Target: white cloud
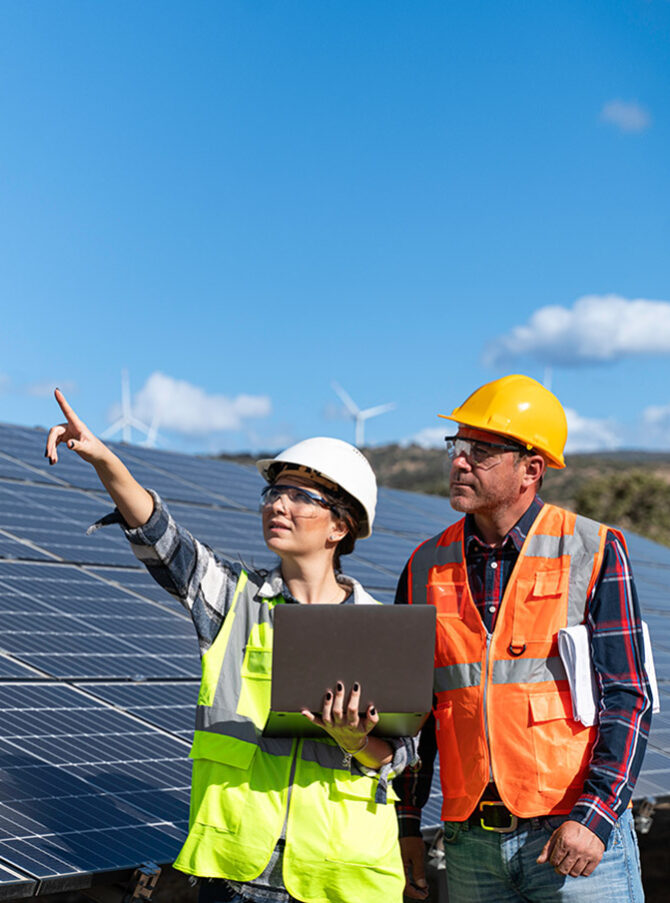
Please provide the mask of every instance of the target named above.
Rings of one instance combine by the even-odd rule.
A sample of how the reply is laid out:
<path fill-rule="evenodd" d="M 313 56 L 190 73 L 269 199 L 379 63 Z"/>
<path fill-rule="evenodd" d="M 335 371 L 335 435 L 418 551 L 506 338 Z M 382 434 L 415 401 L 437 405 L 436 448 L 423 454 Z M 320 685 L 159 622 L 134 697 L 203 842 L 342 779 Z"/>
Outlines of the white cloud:
<path fill-rule="evenodd" d="M 567 408 L 565 410 L 568 423 L 568 437 L 566 445 L 566 453 L 589 452 L 604 450 L 613 450 L 621 447 L 623 443 L 616 423 L 612 421 L 583 417 L 573 409 Z"/>
<path fill-rule="evenodd" d="M 31 384 L 25 387 L 26 394 L 36 397 L 51 398 L 56 387 L 60 388 L 66 395 L 74 393 L 78 387 L 74 381 L 47 381 L 45 382 Z"/>
<path fill-rule="evenodd" d="M 490 343 L 483 354 L 485 362 L 492 365 L 506 364 L 518 358 L 530 356 L 545 364 L 572 366 L 609 363 L 624 357 L 645 354 L 670 354 L 670 302 L 641 299 L 630 300 L 617 295 L 588 295 L 577 299 L 572 310 L 559 306 L 546 306 L 535 311 L 526 324 L 513 327 L 511 331 Z"/>
<path fill-rule="evenodd" d="M 182 380 L 178 380 L 157 371 L 150 375 L 145 384 L 133 398 L 133 415 L 146 423 L 152 423 L 156 416 L 159 429 L 177 432 L 184 435 L 205 435 L 221 431 L 234 431 L 242 428 L 246 419 L 267 417 L 271 411 L 271 402 L 268 396 L 240 395 L 232 398 L 222 395 L 209 395 L 201 388 Z M 117 415 L 121 412 L 116 405 L 113 413 Z"/>
<path fill-rule="evenodd" d="M 658 426 L 662 427 L 670 425 L 670 405 L 665 406 L 650 406 L 644 409 L 642 416 L 643 421 L 647 426 L 654 427 Z"/>
<path fill-rule="evenodd" d="M 651 115 L 641 105 L 634 101 L 629 102 L 618 99 L 614 99 L 604 104 L 600 114 L 600 120 L 615 126 L 624 132 L 630 133 L 645 131 L 651 124 Z"/>
<path fill-rule="evenodd" d="M 449 432 L 449 425 L 437 427 L 428 427 L 409 437 L 401 441 L 401 446 L 406 446 L 412 444 L 416 444 L 423 448 L 444 448 L 444 438 Z M 453 428 L 453 433 L 457 429 L 454 423 Z"/>
<path fill-rule="evenodd" d="M 670 405 L 653 405 L 644 409 L 642 413 L 642 435 L 644 446 L 651 448 L 660 448 L 666 450 L 670 444 Z"/>

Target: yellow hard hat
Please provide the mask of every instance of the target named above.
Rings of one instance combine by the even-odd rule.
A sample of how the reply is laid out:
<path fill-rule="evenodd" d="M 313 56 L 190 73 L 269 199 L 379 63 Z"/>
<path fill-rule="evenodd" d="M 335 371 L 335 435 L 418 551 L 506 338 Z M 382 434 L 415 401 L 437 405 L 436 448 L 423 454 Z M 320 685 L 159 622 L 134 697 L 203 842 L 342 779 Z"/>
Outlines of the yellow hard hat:
<path fill-rule="evenodd" d="M 474 392 L 449 415 L 439 415 L 463 425 L 492 432 L 515 439 L 529 449 L 535 449 L 544 456 L 549 467 L 560 469 L 565 466 L 563 455 L 567 434 L 567 422 L 564 410 L 557 397 L 537 381 L 524 375 L 515 374 L 506 376 L 483 385 Z"/>

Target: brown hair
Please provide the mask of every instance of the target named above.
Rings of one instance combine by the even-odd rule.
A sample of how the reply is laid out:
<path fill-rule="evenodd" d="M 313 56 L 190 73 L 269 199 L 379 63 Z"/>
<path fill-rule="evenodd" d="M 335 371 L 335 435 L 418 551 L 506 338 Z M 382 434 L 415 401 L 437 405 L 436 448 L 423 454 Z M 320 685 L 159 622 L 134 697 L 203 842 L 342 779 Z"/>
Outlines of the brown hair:
<path fill-rule="evenodd" d="M 347 534 L 339 541 L 335 549 L 333 563 L 336 572 L 341 572 L 341 556 L 349 554 L 353 552 L 360 527 L 365 515 L 361 505 L 350 495 L 340 488 L 337 494 L 323 492 L 325 497 L 334 504 L 333 516 L 342 521 L 348 530 Z"/>

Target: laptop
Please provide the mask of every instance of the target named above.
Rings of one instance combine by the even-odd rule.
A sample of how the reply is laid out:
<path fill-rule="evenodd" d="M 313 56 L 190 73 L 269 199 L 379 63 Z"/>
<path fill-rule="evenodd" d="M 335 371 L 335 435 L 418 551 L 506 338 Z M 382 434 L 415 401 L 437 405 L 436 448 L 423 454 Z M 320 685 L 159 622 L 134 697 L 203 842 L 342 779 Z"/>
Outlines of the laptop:
<path fill-rule="evenodd" d="M 274 611 L 271 711 L 263 733 L 267 736 L 323 736 L 323 731 L 301 714 L 302 707 L 320 715 L 324 695 L 328 687 L 334 691 L 338 679 L 345 685 L 345 703 L 354 681 L 361 685 L 361 717 L 365 717 L 368 704 L 375 705 L 380 721 L 372 733 L 381 736 L 411 736 L 417 733 L 432 705 L 435 631 L 435 606 L 352 604 L 331 605 L 279 604 Z"/>

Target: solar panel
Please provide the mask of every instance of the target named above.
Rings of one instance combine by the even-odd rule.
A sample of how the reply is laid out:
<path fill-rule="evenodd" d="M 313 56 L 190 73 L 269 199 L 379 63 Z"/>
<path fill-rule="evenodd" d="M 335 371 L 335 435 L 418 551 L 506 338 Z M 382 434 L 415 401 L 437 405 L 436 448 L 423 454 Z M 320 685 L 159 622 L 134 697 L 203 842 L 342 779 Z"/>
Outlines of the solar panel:
<path fill-rule="evenodd" d="M 450 523 L 456 520 L 456 515 L 451 510 L 445 500 L 437 499 L 437 506 L 432 502 L 424 507 L 422 502 L 415 501 L 418 496 L 380 487 L 375 520 L 375 528 L 416 537 L 419 542 L 444 529 Z M 444 507 L 444 517 L 440 516 Z"/>
<path fill-rule="evenodd" d="M 402 507 L 419 516 L 423 524 L 428 519 L 432 519 L 431 528 L 435 527 L 435 532 L 457 519 L 458 515 L 454 512 L 445 496 L 429 495 L 423 495 L 412 492 L 384 487 L 379 488 L 379 498 Z"/>
<path fill-rule="evenodd" d="M 186 743 L 110 707 L 80 690 L 68 686 L 16 684 L 0 688 L 0 858 L 12 867 L 42 881 L 40 891 L 71 889 L 91 882 L 82 879 L 91 873 L 129 868 L 148 858 L 163 863 L 171 861 L 184 837 L 188 810 L 189 767 L 185 758 Z"/>
<path fill-rule="evenodd" d="M 33 546 L 29 541 L 13 538 L 0 530 L 0 558 L 19 560 L 53 560 L 53 556 Z"/>
<path fill-rule="evenodd" d="M 44 474 L 39 470 L 13 458 L 3 452 L 0 452 L 0 478 L 21 482 L 34 482 L 45 481 L 51 483 L 58 483 L 57 479 L 52 479 L 48 474 Z M 5 431 L 0 426 L 0 442 Z"/>
<path fill-rule="evenodd" d="M 66 561 L 108 564 L 128 564 L 130 560 L 127 545 L 122 537 L 109 531 L 98 531 L 90 537 L 86 535 L 86 527 L 108 511 L 110 505 L 100 496 L 89 495 L 73 490 L 34 485 L 23 486 L 0 483 L 0 529 L 11 536 L 29 541 L 40 550 L 46 551 Z M 35 556 L 26 552 L 26 559 Z"/>
<path fill-rule="evenodd" d="M 205 494 L 208 503 L 215 503 L 255 510 L 260 492 L 264 482 L 255 468 L 244 467 L 224 460 L 218 460 L 186 455 L 173 452 L 161 452 L 136 446 L 128 450 L 128 464 L 135 473 L 135 462 L 141 461 L 167 477 L 173 487 L 176 481 L 184 486 L 196 487 Z M 166 498 L 188 498 L 184 496 L 166 495 Z"/>
<path fill-rule="evenodd" d="M 375 600 L 384 604 L 393 604 L 395 596 L 395 587 L 393 591 L 385 590 L 374 589 L 371 594 Z"/>
<path fill-rule="evenodd" d="M 34 475 L 31 480 L 40 483 L 68 485 L 88 489 L 99 489 L 99 482 L 94 470 L 75 454 L 66 449 L 59 449 L 59 462 L 57 467 L 52 467 L 44 456 L 47 432 L 39 429 L 32 430 L 0 425 L 0 446 L 5 454 L 13 459 L 16 464 L 30 469 Z"/>
<path fill-rule="evenodd" d="M 189 763 L 186 757 L 192 731 L 200 668 L 196 637 L 187 612 L 146 574 L 117 526 L 86 535 L 87 526 L 113 509 L 92 468 L 64 449 L 58 466 L 50 468 L 43 456 L 46 431 L 0 425 L 0 618 L 4 627 L 0 644 L 0 871 L 0 899 L 89 886 L 94 875 L 134 868 L 145 860 L 172 861 L 185 835 L 188 806 Z M 113 446 L 141 482 L 159 491 L 177 521 L 225 557 L 255 567 L 274 567 L 276 559 L 263 542 L 257 504 L 263 482 L 254 467 L 126 445 Z M 457 519 L 446 498 L 380 488 L 375 534 L 343 559 L 343 567 L 383 603 L 392 604 L 398 575 L 415 546 Z M 633 535 L 626 535 L 645 619 L 650 623 L 663 709 L 653 720 L 647 755 L 634 797 L 670 795 L 670 611 L 668 604 L 670 549 Z M 423 827 L 438 825 L 441 803 L 437 774 L 422 821 Z"/>
<path fill-rule="evenodd" d="M 166 472 L 163 468 L 151 466 L 151 454 L 147 460 L 143 454 L 141 448 L 112 443 L 111 446 L 115 452 L 132 472 L 135 478 L 144 486 L 153 489 L 166 500 L 178 500 L 195 504 L 211 505 L 212 501 L 211 495 L 197 485 Z"/>
<path fill-rule="evenodd" d="M 37 886 L 37 882 L 33 879 L 0 864 L 0 899 L 9 899 L 14 900 L 34 896 Z"/>
<path fill-rule="evenodd" d="M 417 542 L 411 539 L 381 532 L 377 532 L 367 539 L 358 543 L 355 550 L 355 555 L 359 558 L 384 569 L 397 581 L 397 575 L 416 548 Z"/>
<path fill-rule="evenodd" d="M 17 661 L 11 656 L 4 654 L 0 654 L 0 679 L 27 679 L 40 676 L 36 671 L 24 665 Z"/>
<path fill-rule="evenodd" d="M 233 555 L 242 554 L 250 552 L 257 555 L 262 555 L 265 559 L 272 560 L 273 556 L 268 551 L 262 538 L 260 517 L 258 513 L 218 508 L 205 509 L 170 503 L 168 507 L 175 520 L 200 540 L 216 550 Z"/>
<path fill-rule="evenodd" d="M 111 568 L 86 566 L 85 573 L 95 576 L 112 585 L 119 586 L 126 590 L 130 593 L 140 595 L 144 598 L 159 604 L 163 607 L 176 612 L 187 618 L 189 618 L 179 603 L 174 600 L 171 596 L 150 577 L 143 567 L 140 571 L 136 562 L 135 568 Z"/>
<path fill-rule="evenodd" d="M 94 695 L 183 739 L 190 741 L 194 727 L 194 714 L 198 695 L 199 685 L 195 681 L 190 683 L 180 682 L 163 683 L 159 682 L 135 684 L 137 683 L 89 683 L 85 685 L 87 692 Z"/>
<path fill-rule="evenodd" d="M 395 588 L 397 579 L 382 568 L 369 563 L 354 553 L 342 559 L 342 567 L 344 572 L 358 581 L 374 595 L 376 590 L 385 589 L 389 591 Z"/>
<path fill-rule="evenodd" d="M 0 564 L 0 610 L 4 622 L 0 642 L 2 650 L 46 675 L 64 679 L 101 678 L 139 676 L 146 678 L 197 677 L 200 669 L 193 628 L 186 618 L 148 600 L 143 600 L 70 566 Z"/>

